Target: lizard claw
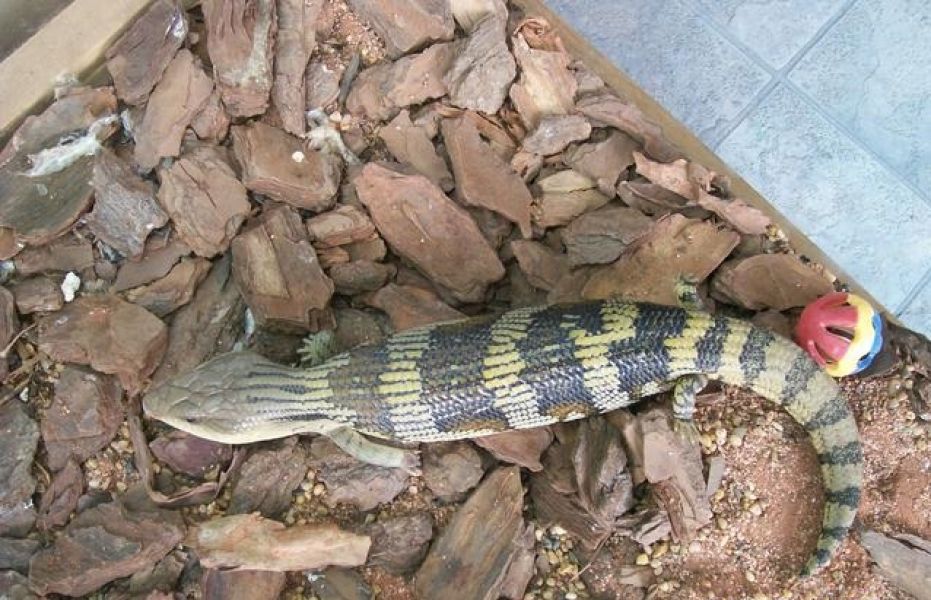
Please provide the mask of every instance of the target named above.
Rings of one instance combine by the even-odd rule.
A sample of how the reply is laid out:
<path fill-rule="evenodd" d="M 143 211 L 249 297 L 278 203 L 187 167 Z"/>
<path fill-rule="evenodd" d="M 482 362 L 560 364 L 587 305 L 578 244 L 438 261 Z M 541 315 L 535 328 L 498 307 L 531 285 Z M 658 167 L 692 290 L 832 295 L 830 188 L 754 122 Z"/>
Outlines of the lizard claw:
<path fill-rule="evenodd" d="M 406 472 L 409 475 L 417 477 L 422 476 L 422 471 L 420 463 L 419 451 L 405 451 L 399 468 Z"/>
<path fill-rule="evenodd" d="M 331 330 L 323 330 L 307 336 L 302 341 L 301 347 L 297 350 L 302 366 L 314 367 L 321 364 L 336 353 L 335 336 Z"/>
<path fill-rule="evenodd" d="M 673 422 L 673 429 L 683 441 L 691 445 L 697 444 L 699 441 L 699 436 L 697 428 L 694 422 L 691 420 L 680 419 L 676 418 Z"/>

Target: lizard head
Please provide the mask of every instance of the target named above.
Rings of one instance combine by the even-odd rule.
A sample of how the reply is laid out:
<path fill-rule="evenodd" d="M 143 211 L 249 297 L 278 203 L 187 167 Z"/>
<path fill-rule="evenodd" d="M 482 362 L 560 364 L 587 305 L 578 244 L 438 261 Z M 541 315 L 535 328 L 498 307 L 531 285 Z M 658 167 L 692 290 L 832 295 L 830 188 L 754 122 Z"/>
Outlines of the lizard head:
<path fill-rule="evenodd" d="M 276 399 L 274 385 L 265 390 L 256 390 L 255 378 L 267 373 L 273 376 L 289 369 L 250 352 L 235 352 L 218 356 L 190 371 L 171 378 L 150 390 L 143 399 L 143 410 L 150 417 L 202 438 L 228 444 L 241 444 L 279 438 L 298 433 L 320 432 L 333 427 L 333 423 L 311 414 L 301 414 L 299 418 L 291 418 L 286 399 Z"/>

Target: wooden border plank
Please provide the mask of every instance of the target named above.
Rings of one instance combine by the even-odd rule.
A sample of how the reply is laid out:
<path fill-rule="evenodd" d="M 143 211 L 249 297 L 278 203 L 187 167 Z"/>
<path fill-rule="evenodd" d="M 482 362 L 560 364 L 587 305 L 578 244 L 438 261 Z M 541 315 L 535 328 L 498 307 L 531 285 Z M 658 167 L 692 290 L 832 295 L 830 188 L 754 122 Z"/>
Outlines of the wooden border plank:
<path fill-rule="evenodd" d="M 735 196 L 760 209 L 773 218 L 774 223 L 788 235 L 792 245 L 798 252 L 823 265 L 849 287 L 851 291 L 867 299 L 893 321 L 898 322 L 892 310 L 877 301 L 855 280 L 801 232 L 786 216 L 781 213 L 680 122 L 622 71 L 580 35 L 557 14 L 546 6 L 542 0 L 511 0 L 512 4 L 516 5 L 529 16 L 535 15 L 544 17 L 555 27 L 570 54 L 575 58 L 580 59 L 609 86 L 640 108 L 648 118 L 660 125 L 667 139 L 676 146 L 690 159 L 728 177 L 731 181 L 731 190 Z"/>
<path fill-rule="evenodd" d="M 0 64 L 0 128 L 0 140 L 5 140 L 26 116 L 35 112 L 51 99 L 56 79 L 64 75 L 73 74 L 81 80 L 103 62 L 105 50 L 151 0 L 75 0 Z"/>

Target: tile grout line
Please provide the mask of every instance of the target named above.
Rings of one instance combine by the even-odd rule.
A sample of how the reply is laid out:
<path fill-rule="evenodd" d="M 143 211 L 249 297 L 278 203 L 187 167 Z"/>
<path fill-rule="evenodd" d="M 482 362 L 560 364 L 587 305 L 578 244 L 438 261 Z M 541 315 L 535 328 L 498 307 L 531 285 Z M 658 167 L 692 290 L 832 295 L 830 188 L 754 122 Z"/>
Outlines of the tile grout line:
<path fill-rule="evenodd" d="M 843 6 L 818 29 L 815 33 L 802 47 L 782 68 L 777 71 L 784 79 L 788 79 L 789 74 L 817 43 L 821 41 L 825 36 L 839 21 L 845 17 L 860 0 L 847 0 L 847 3 Z"/>
<path fill-rule="evenodd" d="M 789 60 L 781 69 L 776 69 L 745 44 L 732 35 L 725 24 L 708 14 L 707 10 L 700 10 L 705 3 L 701 0 L 683 0 L 691 9 L 694 15 L 704 22 L 721 37 L 770 76 L 770 80 L 757 92 L 749 104 L 743 108 L 727 127 L 723 128 L 708 145 L 717 153 L 719 147 L 764 100 L 778 85 L 786 80 L 788 74 L 840 19 L 844 17 L 858 0 L 849 0 L 817 30 L 809 40 Z"/>
<path fill-rule="evenodd" d="M 925 288 L 931 288 L 931 269 L 929 269 L 911 292 L 907 295 L 900 305 L 894 312 L 895 316 L 901 316 L 911 305 Z"/>
<path fill-rule="evenodd" d="M 789 75 L 817 43 L 821 41 L 834 26 L 849 13 L 860 0 L 849 0 L 832 16 L 819 29 L 781 69 L 775 69 L 755 51 L 732 35 L 725 25 L 702 9 L 702 0 L 682 0 L 696 16 L 726 41 L 770 76 L 770 80 L 756 93 L 751 101 L 709 146 L 717 153 L 721 145 L 780 84 L 810 107 L 817 114 L 876 162 L 889 174 L 927 204 L 931 206 L 931 196 L 927 195 L 903 175 L 855 134 L 850 128 L 830 114 L 821 104 L 791 81 Z M 931 269 L 929 269 L 906 295 L 897 308 L 891 311 L 898 316 L 905 312 L 925 288 L 931 288 Z"/>
<path fill-rule="evenodd" d="M 794 93 L 813 109 L 816 113 L 841 132 L 872 159 L 880 165 L 898 181 L 924 202 L 931 208 L 931 197 L 915 184 L 905 177 L 886 160 L 856 135 L 842 122 L 829 113 L 822 105 L 791 81 L 787 79 L 782 83 L 788 89 Z"/>
<path fill-rule="evenodd" d="M 722 24 L 708 15 L 702 4 L 701 0 L 681 0 L 689 8 L 695 17 L 702 21 L 727 42 L 731 44 L 737 51 L 753 62 L 769 76 L 769 80 L 756 92 L 748 104 L 740 110 L 733 120 L 710 140 L 706 143 L 710 149 L 717 153 L 719 145 L 748 117 L 750 113 L 758 107 L 779 83 L 777 72 L 764 61 L 755 59 L 742 46 L 732 39 Z"/>
<path fill-rule="evenodd" d="M 823 106 L 802 90 L 787 76 L 789 71 L 784 69 L 794 68 L 804 56 L 826 33 L 832 27 L 856 5 L 859 0 L 849 0 L 815 35 L 816 40 L 810 40 L 782 70 L 775 70 L 752 49 L 737 39 L 719 22 L 704 12 L 697 10 L 697 0 L 682 0 L 698 17 L 734 47 L 775 79 L 771 90 L 768 83 L 761 91 L 768 94 L 781 84 L 795 94 L 819 115 L 877 163 L 897 181 L 903 185 L 924 202 L 927 206 L 931 207 L 931 197 L 903 175 L 859 137 L 846 125 L 831 115 Z M 749 111 L 742 110 L 720 139 L 709 145 L 716 152 L 727 139 L 749 115 Z M 762 100 L 762 93 L 760 98 L 754 98 L 755 108 Z"/>
<path fill-rule="evenodd" d="M 771 73 L 770 77 L 766 84 L 756 93 L 750 103 L 738 112 L 737 116 L 725 127 L 721 128 L 715 138 L 708 143 L 709 147 L 717 154 L 720 146 L 750 115 L 753 111 L 757 109 L 772 92 L 776 89 L 780 82 L 779 78 Z"/>
<path fill-rule="evenodd" d="M 783 78 L 801 61 L 811 48 L 819 42 L 835 24 L 843 18 L 860 0 L 849 0 L 820 26 L 819 28 L 786 63 L 783 67 L 777 69 L 772 66 L 755 51 L 731 34 L 726 24 L 711 15 L 705 10 L 697 10 L 704 8 L 705 2 L 701 0 L 681 0 L 688 5 L 699 19 L 704 21 L 729 42 L 772 76 Z"/>

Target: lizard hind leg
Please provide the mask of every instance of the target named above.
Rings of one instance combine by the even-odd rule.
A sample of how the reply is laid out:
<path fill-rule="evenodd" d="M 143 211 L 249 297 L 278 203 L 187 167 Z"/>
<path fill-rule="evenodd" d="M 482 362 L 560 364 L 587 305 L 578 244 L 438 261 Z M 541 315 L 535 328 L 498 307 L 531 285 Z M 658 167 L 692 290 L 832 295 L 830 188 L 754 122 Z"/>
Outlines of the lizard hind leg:
<path fill-rule="evenodd" d="M 673 392 L 673 403 L 674 429 L 684 440 L 691 442 L 696 442 L 698 438 L 698 432 L 693 420 L 695 410 L 696 396 L 708 383 L 708 378 L 704 375 L 687 375 L 677 379 Z"/>

